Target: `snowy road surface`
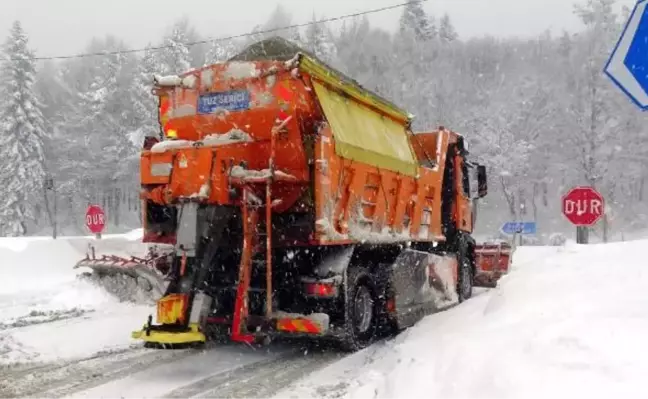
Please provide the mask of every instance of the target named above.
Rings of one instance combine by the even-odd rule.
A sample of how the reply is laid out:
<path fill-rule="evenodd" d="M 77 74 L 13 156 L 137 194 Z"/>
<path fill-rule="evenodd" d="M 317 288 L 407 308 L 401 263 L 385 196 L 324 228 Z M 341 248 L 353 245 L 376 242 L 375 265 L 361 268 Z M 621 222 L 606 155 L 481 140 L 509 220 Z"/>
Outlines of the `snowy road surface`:
<path fill-rule="evenodd" d="M 380 344 L 341 360 L 278 393 L 276 397 L 381 398 L 431 398 L 608 397 L 646 397 L 645 377 L 648 372 L 648 289 L 647 241 L 585 246 L 568 245 L 560 248 L 524 247 L 515 252 L 513 272 L 502 280 L 498 289 L 489 291 L 449 311 L 430 316 L 389 343 Z"/>
<path fill-rule="evenodd" d="M 275 343 L 261 350 L 234 344 L 210 345 L 202 350 L 161 351 L 143 348 L 128 336 L 154 309 L 152 303 L 126 304 L 86 281 L 77 280 L 71 267 L 84 251 L 89 238 L 67 238 L 54 241 L 45 239 L 0 239 L 0 396 L 79 397 L 316 397 L 332 398 L 453 397 L 645 396 L 643 380 L 648 368 L 646 332 L 648 328 L 648 263 L 644 261 L 647 240 L 605 245 L 521 248 L 515 253 L 513 270 L 495 290 L 477 290 L 473 299 L 448 311 L 432 316 L 395 338 L 350 356 L 288 343 Z M 142 251 L 135 234 L 104 238 L 102 246 L 128 253 Z"/>
<path fill-rule="evenodd" d="M 159 397 L 222 396 L 233 397 L 270 396 L 283 387 L 313 371 L 339 359 L 340 355 L 298 344 L 277 343 L 261 349 L 238 345 L 211 345 L 204 349 L 164 351 L 143 348 L 141 343 L 130 339 L 130 332 L 141 327 L 149 314 L 155 312 L 154 303 L 141 298 L 142 304 L 123 302 L 86 280 L 78 280 L 73 265 L 84 256 L 89 242 L 97 244 L 98 253 L 112 253 L 118 255 L 144 255 L 146 247 L 138 243 L 140 232 L 121 236 L 104 236 L 100 243 L 90 238 L 77 237 L 54 240 L 42 238 L 0 239 L 0 397 L 29 396 L 48 397 Z"/>
<path fill-rule="evenodd" d="M 271 396 L 283 387 L 339 359 L 338 355 L 332 352 L 312 351 L 305 353 L 299 346 L 273 345 L 261 350 L 231 345 L 201 350 L 184 350 L 166 351 L 146 349 L 139 347 L 101 353 L 79 360 L 28 367 L 19 367 L 3 370 L 0 385 L 0 397 L 23 396 L 40 397 L 109 398 L 117 397 L 126 398 L 158 397 L 175 398 L 198 397 L 231 397 L 238 398 Z"/>

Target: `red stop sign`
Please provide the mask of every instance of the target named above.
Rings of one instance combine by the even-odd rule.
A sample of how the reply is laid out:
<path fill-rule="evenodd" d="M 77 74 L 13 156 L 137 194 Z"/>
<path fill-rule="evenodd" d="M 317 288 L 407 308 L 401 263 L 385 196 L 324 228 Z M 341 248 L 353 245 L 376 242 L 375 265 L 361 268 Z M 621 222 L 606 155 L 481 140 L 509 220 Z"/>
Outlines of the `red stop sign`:
<path fill-rule="evenodd" d="M 604 200 L 601 194 L 591 187 L 577 187 L 570 190 L 562 199 L 562 211 L 566 218 L 573 224 L 577 226 L 593 226 L 604 214 Z"/>
<path fill-rule="evenodd" d="M 105 226 L 105 214 L 101 207 L 97 205 L 90 205 L 86 212 L 86 225 L 91 232 L 95 234 L 100 234 L 103 230 Z"/>

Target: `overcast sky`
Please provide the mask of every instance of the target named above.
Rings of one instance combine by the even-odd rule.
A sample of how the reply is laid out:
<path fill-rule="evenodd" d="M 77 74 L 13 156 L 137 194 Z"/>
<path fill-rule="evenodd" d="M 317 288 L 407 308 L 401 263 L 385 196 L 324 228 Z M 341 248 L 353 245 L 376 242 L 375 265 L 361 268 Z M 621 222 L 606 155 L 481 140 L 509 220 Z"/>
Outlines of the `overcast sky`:
<path fill-rule="evenodd" d="M 313 11 L 318 17 L 331 17 L 401 3 L 406 0 L 162 0 L 0 0 L 2 10 L 0 14 L 0 38 L 6 34 L 13 20 L 19 19 L 30 36 L 31 46 L 39 56 L 61 55 L 80 52 L 91 37 L 113 34 L 123 38 L 133 47 L 141 47 L 150 42 L 157 42 L 164 29 L 180 16 L 186 15 L 203 35 L 210 37 L 245 33 L 265 20 L 278 2 L 293 11 L 293 24 L 310 21 Z M 572 31 L 579 28 L 579 23 L 573 13 L 573 0 L 430 0 L 423 5 L 429 13 L 436 14 L 449 13 L 460 35 L 465 38 L 487 34 L 498 36 L 525 36 L 536 35 L 547 29 L 558 32 L 564 29 Z M 395 28 L 401 11 L 397 9 L 371 15 L 370 19 L 373 25 L 391 30 Z M 617 0 L 618 4 L 632 6 L 636 0 Z"/>

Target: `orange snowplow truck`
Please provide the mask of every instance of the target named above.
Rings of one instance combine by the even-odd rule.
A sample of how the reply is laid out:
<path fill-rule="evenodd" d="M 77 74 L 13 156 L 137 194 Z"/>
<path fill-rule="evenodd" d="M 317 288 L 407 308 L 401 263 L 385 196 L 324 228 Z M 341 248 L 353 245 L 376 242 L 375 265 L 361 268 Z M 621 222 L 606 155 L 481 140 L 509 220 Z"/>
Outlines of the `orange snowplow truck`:
<path fill-rule="evenodd" d="M 160 98 L 160 120 L 164 138 L 147 142 L 141 156 L 141 179 L 144 208 L 144 242 L 173 245 L 165 267 L 155 264 L 167 276 L 157 307 L 157 324 L 152 317 L 132 336 L 151 344 L 174 345 L 206 342 L 216 330 L 235 341 L 253 343 L 284 335 L 313 337 L 336 340 L 350 352 L 365 347 L 384 332 L 397 331 L 412 325 L 426 315 L 470 298 L 474 285 L 492 286 L 508 268 L 511 248 L 491 247 L 482 250 L 472 237 L 476 201 L 487 194 L 486 168 L 470 161 L 463 136 L 441 127 L 433 132 L 412 134 L 410 127 L 412 116 L 283 39 L 273 38 L 250 46 L 233 59 L 176 76 L 156 77 L 153 93 Z M 106 269 L 116 258 L 87 259 L 81 265 Z M 137 259 L 125 260 L 117 267 L 146 269 Z"/>

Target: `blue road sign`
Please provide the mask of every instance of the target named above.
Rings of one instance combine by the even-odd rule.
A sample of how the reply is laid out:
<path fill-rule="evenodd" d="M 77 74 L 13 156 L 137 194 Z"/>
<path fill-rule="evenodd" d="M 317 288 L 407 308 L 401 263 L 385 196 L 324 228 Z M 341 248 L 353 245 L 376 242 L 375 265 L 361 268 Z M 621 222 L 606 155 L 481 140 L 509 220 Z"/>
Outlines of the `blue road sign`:
<path fill-rule="evenodd" d="M 648 8 L 648 0 L 639 0 L 636 5 L 624 29 L 622 34 L 605 67 L 604 72 L 633 102 L 643 110 L 648 110 Z"/>
<path fill-rule="evenodd" d="M 535 235 L 537 231 L 537 226 L 536 222 L 507 222 L 501 227 L 501 231 L 505 234 L 510 235 L 516 234 L 531 235 Z"/>

